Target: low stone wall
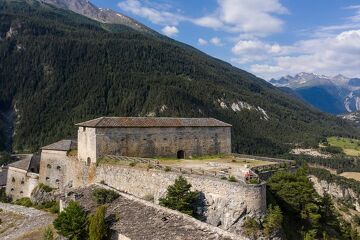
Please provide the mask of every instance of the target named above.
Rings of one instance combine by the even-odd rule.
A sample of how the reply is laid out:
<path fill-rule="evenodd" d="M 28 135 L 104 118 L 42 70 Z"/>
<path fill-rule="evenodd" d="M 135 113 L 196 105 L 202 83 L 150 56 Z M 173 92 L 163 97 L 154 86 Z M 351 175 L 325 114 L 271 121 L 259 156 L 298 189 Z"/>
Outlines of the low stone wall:
<path fill-rule="evenodd" d="M 210 177 L 182 174 L 192 185 L 193 189 L 202 192 L 204 199 L 204 207 L 201 209 L 207 222 L 214 226 L 218 226 L 223 229 L 235 232 L 239 231 L 246 216 L 253 216 L 262 217 L 266 212 L 266 187 L 264 183 L 257 185 L 249 185 L 238 182 L 231 182 Z M 104 182 L 109 186 L 116 189 L 130 194 L 140 198 L 149 197 L 154 197 L 155 203 L 158 203 L 159 198 L 165 194 L 169 185 L 173 184 L 175 180 L 181 173 L 168 172 L 151 169 L 132 168 L 127 166 L 103 164 L 97 167 L 96 172 L 95 182 Z"/>

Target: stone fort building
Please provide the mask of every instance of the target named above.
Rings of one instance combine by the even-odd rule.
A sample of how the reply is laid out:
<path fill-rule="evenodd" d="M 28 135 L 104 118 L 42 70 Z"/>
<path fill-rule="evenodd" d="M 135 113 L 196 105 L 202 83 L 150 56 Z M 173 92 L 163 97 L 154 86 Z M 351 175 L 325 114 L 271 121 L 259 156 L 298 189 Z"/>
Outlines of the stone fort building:
<path fill-rule="evenodd" d="M 231 154 L 231 125 L 213 118 L 165 118 L 143 117 L 103 117 L 76 124 L 79 128 L 78 131 L 78 154 L 79 160 L 91 163 L 96 163 L 97 159 L 105 155 L 118 155 L 138 157 L 165 157 L 190 158 L 194 156 L 221 154 Z"/>

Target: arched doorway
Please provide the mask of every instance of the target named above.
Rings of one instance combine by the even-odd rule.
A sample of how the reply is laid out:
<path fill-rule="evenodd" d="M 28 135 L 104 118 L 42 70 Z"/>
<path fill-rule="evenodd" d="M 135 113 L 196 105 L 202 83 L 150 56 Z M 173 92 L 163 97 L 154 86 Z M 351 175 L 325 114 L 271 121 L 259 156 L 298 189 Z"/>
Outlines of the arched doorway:
<path fill-rule="evenodd" d="M 185 152 L 183 150 L 179 150 L 177 153 L 177 158 L 180 159 L 185 159 Z"/>

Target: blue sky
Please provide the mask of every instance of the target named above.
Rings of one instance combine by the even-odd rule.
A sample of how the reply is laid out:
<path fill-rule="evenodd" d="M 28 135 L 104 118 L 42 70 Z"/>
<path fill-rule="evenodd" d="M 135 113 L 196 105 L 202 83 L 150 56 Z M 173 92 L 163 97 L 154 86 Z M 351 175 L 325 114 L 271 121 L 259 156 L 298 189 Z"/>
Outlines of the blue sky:
<path fill-rule="evenodd" d="M 157 31 L 177 40 L 193 46 L 210 55 L 221 59 L 266 79 L 275 78 L 288 74 L 292 75 L 301 72 L 311 72 L 328 75 L 343 74 L 350 77 L 360 77 L 360 1 L 350 0 L 346 1 L 334 0 L 150 0 L 93 0 L 92 2 L 99 7 L 110 8 L 133 18 Z"/>

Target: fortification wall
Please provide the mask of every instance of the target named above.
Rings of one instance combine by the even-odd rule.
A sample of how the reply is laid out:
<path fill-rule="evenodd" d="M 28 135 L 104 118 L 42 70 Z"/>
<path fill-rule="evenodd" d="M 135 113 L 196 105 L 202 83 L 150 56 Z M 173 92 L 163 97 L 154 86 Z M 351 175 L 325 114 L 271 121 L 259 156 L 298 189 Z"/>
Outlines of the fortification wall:
<path fill-rule="evenodd" d="M 8 171 L 6 189 L 6 194 L 9 196 L 14 200 L 25 197 L 30 197 L 31 193 L 33 190 L 38 184 L 38 179 L 39 175 L 35 173 L 28 173 L 24 170 L 19 169 L 11 167 L 9 167 Z"/>
<path fill-rule="evenodd" d="M 255 185 L 248 185 L 237 182 L 231 182 L 210 177 L 189 175 L 183 175 L 192 185 L 192 189 L 200 191 L 203 195 L 204 204 L 203 208 L 198 210 L 203 212 L 206 221 L 212 225 L 235 232 L 239 230 L 245 217 L 250 215 L 259 217 L 266 213 L 266 188 L 265 184 Z M 149 170 L 124 166 L 104 165 L 99 165 L 96 170 L 96 175 L 95 182 L 99 182 L 103 181 L 109 186 L 119 190 L 141 198 L 153 196 L 155 203 L 158 203 L 160 197 L 164 196 L 169 185 L 173 184 L 179 173 L 160 171 L 152 169 Z"/>
<path fill-rule="evenodd" d="M 178 151 L 183 150 L 186 157 L 202 155 L 210 155 L 223 153 L 226 154 L 231 154 L 231 129 L 228 127 L 192 127 L 170 128 L 102 128 L 92 129 L 80 127 L 78 136 L 79 150 L 79 157 L 83 162 L 90 158 L 92 162 L 96 162 L 96 158 L 100 157 L 107 154 L 116 155 L 144 157 L 164 156 L 169 157 L 177 157 Z"/>

